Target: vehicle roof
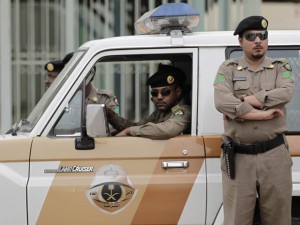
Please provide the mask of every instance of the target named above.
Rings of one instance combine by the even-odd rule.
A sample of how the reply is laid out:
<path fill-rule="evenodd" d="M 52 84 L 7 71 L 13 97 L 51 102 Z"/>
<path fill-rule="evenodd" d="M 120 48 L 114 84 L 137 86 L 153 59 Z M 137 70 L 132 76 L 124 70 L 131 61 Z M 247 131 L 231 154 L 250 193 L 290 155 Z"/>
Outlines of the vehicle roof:
<path fill-rule="evenodd" d="M 101 39 L 97 40 L 89 41 L 83 44 L 80 49 L 92 48 L 100 50 L 110 49 L 147 48 L 151 48 L 156 47 L 160 48 L 167 47 L 182 47 L 209 46 L 213 47 L 224 46 L 237 46 L 238 42 L 237 40 L 238 36 L 233 36 L 233 31 L 214 31 L 210 32 L 194 32 L 183 35 L 183 45 L 173 44 L 172 43 L 169 35 L 156 34 L 154 35 L 142 35 L 124 36 Z M 269 46 L 274 45 L 300 45 L 300 30 L 269 30 Z"/>

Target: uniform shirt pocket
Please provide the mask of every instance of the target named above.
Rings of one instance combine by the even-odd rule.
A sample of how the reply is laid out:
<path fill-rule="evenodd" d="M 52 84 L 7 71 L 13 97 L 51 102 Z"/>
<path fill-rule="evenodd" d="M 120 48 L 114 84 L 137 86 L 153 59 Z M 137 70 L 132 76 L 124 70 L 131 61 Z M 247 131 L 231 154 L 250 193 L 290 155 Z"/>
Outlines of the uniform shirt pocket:
<path fill-rule="evenodd" d="M 234 92 L 237 97 L 241 96 L 239 95 L 249 94 L 250 90 L 249 91 L 250 87 L 250 82 L 244 81 L 235 81 L 234 84 Z"/>

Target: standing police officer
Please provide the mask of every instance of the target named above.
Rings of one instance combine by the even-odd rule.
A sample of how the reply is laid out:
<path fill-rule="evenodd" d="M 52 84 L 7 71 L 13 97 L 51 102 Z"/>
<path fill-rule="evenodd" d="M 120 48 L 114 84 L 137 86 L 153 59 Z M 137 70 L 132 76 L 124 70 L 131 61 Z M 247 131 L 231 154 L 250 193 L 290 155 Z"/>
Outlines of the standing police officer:
<path fill-rule="evenodd" d="M 259 205 L 262 225 L 291 225 L 292 180 L 291 173 L 292 162 L 284 134 L 287 130 L 285 110 L 285 105 L 291 100 L 294 90 L 294 78 L 291 67 L 285 59 L 277 60 L 266 57 L 268 45 L 268 21 L 262 16 L 251 16 L 241 21 L 235 30 L 234 35 L 239 35 L 238 40 L 244 54 L 241 58 L 227 60 L 220 66 L 214 82 L 215 94 L 215 108 L 224 115 L 224 129 L 225 127 L 223 150 L 221 158 L 221 163 L 223 186 L 224 225 L 252 225 L 257 193 L 259 197 Z"/>
<path fill-rule="evenodd" d="M 167 139 L 186 132 L 190 129 L 190 118 L 191 114 L 190 110 L 190 106 L 186 104 L 183 98 L 183 85 L 186 77 L 183 71 L 175 67 L 167 65 L 160 64 L 157 72 L 148 79 L 146 83 L 147 85 L 151 86 L 151 92 L 152 98 L 151 98 L 157 109 L 148 117 L 136 123 L 131 122 L 111 112 L 111 110 L 107 110 L 107 115 L 110 123 L 116 130 L 121 131 L 117 136 L 139 136 L 154 139 Z"/>

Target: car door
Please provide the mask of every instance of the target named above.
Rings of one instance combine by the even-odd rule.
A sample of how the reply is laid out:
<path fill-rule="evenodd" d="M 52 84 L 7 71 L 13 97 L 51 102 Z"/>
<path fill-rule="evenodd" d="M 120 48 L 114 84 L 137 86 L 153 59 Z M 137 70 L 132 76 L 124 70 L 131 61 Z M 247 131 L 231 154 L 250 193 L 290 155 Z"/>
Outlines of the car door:
<path fill-rule="evenodd" d="M 203 138 L 197 136 L 195 126 L 196 118 L 195 112 L 192 117 L 192 126 L 190 134 L 180 135 L 167 140 L 154 140 L 141 137 L 122 137 L 110 136 L 94 138 L 94 148 L 90 150 L 78 150 L 75 146 L 75 139 L 82 134 L 81 120 L 83 88 L 78 87 L 59 118 L 49 132 L 48 136 L 34 138 L 32 148 L 30 166 L 30 179 L 28 187 L 29 224 L 200 224 L 205 224 L 206 204 L 205 155 Z M 188 49 L 155 49 L 139 51 L 118 51 L 101 53 L 92 58 L 90 68 L 95 67 L 98 75 L 93 80 L 95 87 L 98 83 L 98 88 L 109 88 L 114 90 L 120 105 L 120 115 L 131 120 L 138 120 L 148 115 L 154 108 L 150 100 L 148 87 L 144 84 L 149 75 L 155 71 L 159 63 L 171 63 L 181 67 L 188 72 L 190 88 L 187 96 L 191 97 L 191 88 L 196 88 L 197 82 L 192 82 L 197 76 L 197 50 L 192 48 Z M 191 100 L 192 112 L 196 111 L 197 100 L 194 96 Z"/>
<path fill-rule="evenodd" d="M 27 137 L 20 134 L 16 135 L 6 134 L 8 135 L 1 135 L 0 139 L 0 207 L 1 211 L 0 224 L 18 224 L 23 225 L 27 224 L 27 216 L 26 193 L 26 187 L 28 179 L 29 171 L 29 160 L 30 150 L 32 138 Z"/>

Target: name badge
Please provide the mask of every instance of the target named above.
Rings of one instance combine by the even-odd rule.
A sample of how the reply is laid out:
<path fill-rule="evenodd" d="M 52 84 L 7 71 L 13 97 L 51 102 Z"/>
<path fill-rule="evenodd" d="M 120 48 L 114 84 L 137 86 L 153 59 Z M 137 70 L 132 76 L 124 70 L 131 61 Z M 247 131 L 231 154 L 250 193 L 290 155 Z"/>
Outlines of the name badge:
<path fill-rule="evenodd" d="M 233 77 L 233 81 L 246 81 L 246 77 Z"/>

